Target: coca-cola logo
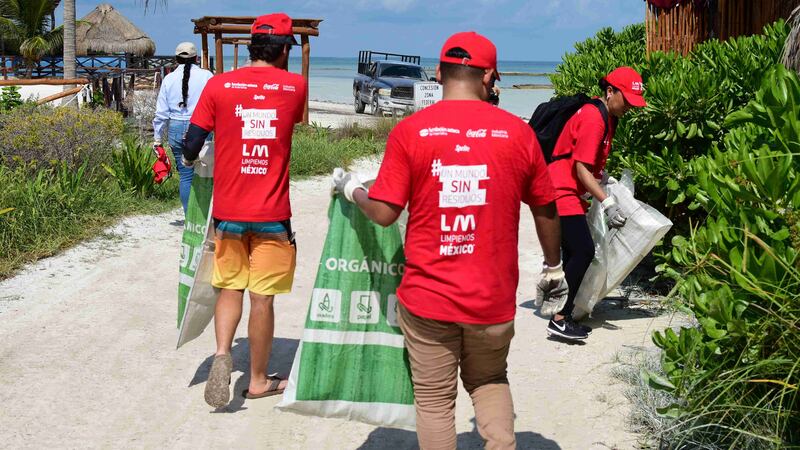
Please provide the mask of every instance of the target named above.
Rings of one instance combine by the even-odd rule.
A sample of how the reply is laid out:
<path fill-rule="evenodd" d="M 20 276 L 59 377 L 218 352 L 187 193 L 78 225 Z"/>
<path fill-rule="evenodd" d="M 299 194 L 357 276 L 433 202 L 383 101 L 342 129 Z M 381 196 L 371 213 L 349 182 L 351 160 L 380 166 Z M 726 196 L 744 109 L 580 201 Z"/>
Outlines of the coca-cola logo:
<path fill-rule="evenodd" d="M 466 134 L 466 137 L 471 138 L 485 138 L 487 134 L 487 130 L 485 129 L 481 129 L 475 130 L 469 129 Z"/>

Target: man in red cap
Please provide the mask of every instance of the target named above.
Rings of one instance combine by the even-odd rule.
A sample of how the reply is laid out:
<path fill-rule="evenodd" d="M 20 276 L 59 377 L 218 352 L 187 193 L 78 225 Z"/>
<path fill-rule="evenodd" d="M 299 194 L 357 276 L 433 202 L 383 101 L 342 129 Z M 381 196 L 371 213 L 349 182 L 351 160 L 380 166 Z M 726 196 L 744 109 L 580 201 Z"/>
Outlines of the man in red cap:
<path fill-rule="evenodd" d="M 618 119 L 633 107 L 645 107 L 646 103 L 643 97 L 643 85 L 641 76 L 630 67 L 619 67 L 600 80 L 602 111 L 592 103 L 585 105 L 567 121 L 553 150 L 553 161 L 548 167 L 556 192 L 556 202 L 560 218 L 563 262 L 570 293 L 564 308 L 552 317 L 547 326 L 547 334 L 570 340 L 582 340 L 587 338 L 592 328 L 574 322 L 571 317 L 575 298 L 584 276 L 594 257 L 594 246 L 586 217 L 588 206 L 586 199 L 590 196 L 596 201 L 602 202 L 607 225 L 612 228 L 624 227 L 626 218 L 616 203 L 615 199 L 606 195 L 597 179 L 602 179 Z M 608 116 L 608 123 L 603 119 Z"/>
<path fill-rule="evenodd" d="M 229 387 L 232 365 L 230 349 L 241 316 L 244 290 L 248 290 L 251 303 L 248 331 L 250 351 L 250 380 L 248 389 L 242 394 L 248 398 L 258 398 L 282 393 L 287 381 L 266 374 L 274 330 L 273 295 L 291 292 L 295 267 L 296 250 L 290 222 L 291 212 L 289 197 L 289 166 L 294 125 L 302 120 L 307 89 L 304 77 L 286 71 L 290 48 L 296 42 L 292 34 L 292 20 L 283 13 L 258 17 L 252 27 L 251 43 L 248 47 L 251 63 L 248 67 L 217 75 L 210 80 L 201 95 L 185 138 L 184 165 L 191 166 L 197 158 L 206 136 L 213 131 L 215 136 L 213 212 L 216 248 L 212 284 L 221 290 L 215 308 L 216 351 L 205 390 L 205 401 L 216 408 L 227 405 L 230 397 Z"/>
<path fill-rule="evenodd" d="M 398 314 L 409 356 L 414 387 L 418 439 L 421 449 L 456 449 L 454 414 L 459 370 L 465 388 L 472 398 L 478 430 L 490 449 L 515 449 L 513 405 L 507 377 L 507 357 L 514 330 L 518 276 L 518 237 L 521 201 L 530 205 L 547 265 L 560 268 L 559 227 L 554 200 L 555 196 L 539 144 L 530 127 L 515 116 L 488 103 L 494 80 L 498 79 L 496 47 L 483 36 L 471 32 L 452 35 L 443 46 L 436 77 L 443 86 L 443 100 L 401 121 L 389 136 L 382 165 L 375 184 L 367 191 L 355 174 L 338 171 L 334 174 L 335 188 L 356 205 L 374 222 L 388 227 L 408 205 L 409 215 L 405 246 L 406 269 L 397 293 L 400 303 Z M 555 302 L 564 299 L 567 289 L 562 272 L 554 270 L 546 291 Z"/>

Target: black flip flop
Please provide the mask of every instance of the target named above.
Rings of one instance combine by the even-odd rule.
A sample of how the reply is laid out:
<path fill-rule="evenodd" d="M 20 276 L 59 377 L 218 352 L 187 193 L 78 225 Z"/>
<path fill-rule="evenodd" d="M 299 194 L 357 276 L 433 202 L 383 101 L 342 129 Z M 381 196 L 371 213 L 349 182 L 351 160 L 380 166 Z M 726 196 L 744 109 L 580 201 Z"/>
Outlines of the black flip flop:
<path fill-rule="evenodd" d="M 247 399 L 258 399 L 282 394 L 285 390 L 285 388 L 278 389 L 278 387 L 284 379 L 274 376 L 269 376 L 270 384 L 265 392 L 255 395 L 249 393 L 249 390 L 242 391 L 242 396 Z"/>

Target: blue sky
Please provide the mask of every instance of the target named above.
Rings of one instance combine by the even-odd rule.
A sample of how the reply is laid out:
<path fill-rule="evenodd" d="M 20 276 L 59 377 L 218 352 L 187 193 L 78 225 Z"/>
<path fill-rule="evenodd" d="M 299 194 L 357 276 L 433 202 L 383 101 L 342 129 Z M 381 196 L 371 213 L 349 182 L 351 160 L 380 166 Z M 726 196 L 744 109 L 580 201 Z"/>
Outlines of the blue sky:
<path fill-rule="evenodd" d="M 312 56 L 355 56 L 358 50 L 365 49 L 436 56 L 441 45 L 450 34 L 459 31 L 474 30 L 489 37 L 497 45 L 499 60 L 523 60 L 556 61 L 577 42 L 590 36 L 606 25 L 616 29 L 644 20 L 646 3 L 642 0 L 332 0 L 256 1 L 232 0 L 168 0 L 166 6 L 152 7 L 145 13 L 141 0 L 107 0 L 156 41 L 158 55 L 171 54 L 178 42 L 189 40 L 199 45 L 199 37 L 193 34 L 192 18 L 215 15 L 242 16 L 281 11 L 298 18 L 321 18 L 320 36 L 311 40 Z M 85 0 L 77 0 L 77 13 L 79 18 L 90 12 L 98 3 Z"/>

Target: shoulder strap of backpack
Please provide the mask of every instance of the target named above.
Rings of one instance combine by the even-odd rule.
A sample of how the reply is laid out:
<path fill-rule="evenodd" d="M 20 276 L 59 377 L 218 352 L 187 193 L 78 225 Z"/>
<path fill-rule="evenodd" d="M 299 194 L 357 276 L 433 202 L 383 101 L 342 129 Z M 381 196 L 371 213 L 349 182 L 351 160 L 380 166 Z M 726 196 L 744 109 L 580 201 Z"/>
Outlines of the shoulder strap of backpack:
<path fill-rule="evenodd" d="M 601 115 L 604 122 L 605 126 L 603 137 L 601 141 L 601 145 L 606 139 L 608 135 L 609 129 L 609 114 L 606 105 L 599 99 L 594 99 L 594 98 L 590 100 L 590 103 L 597 107 Z"/>

